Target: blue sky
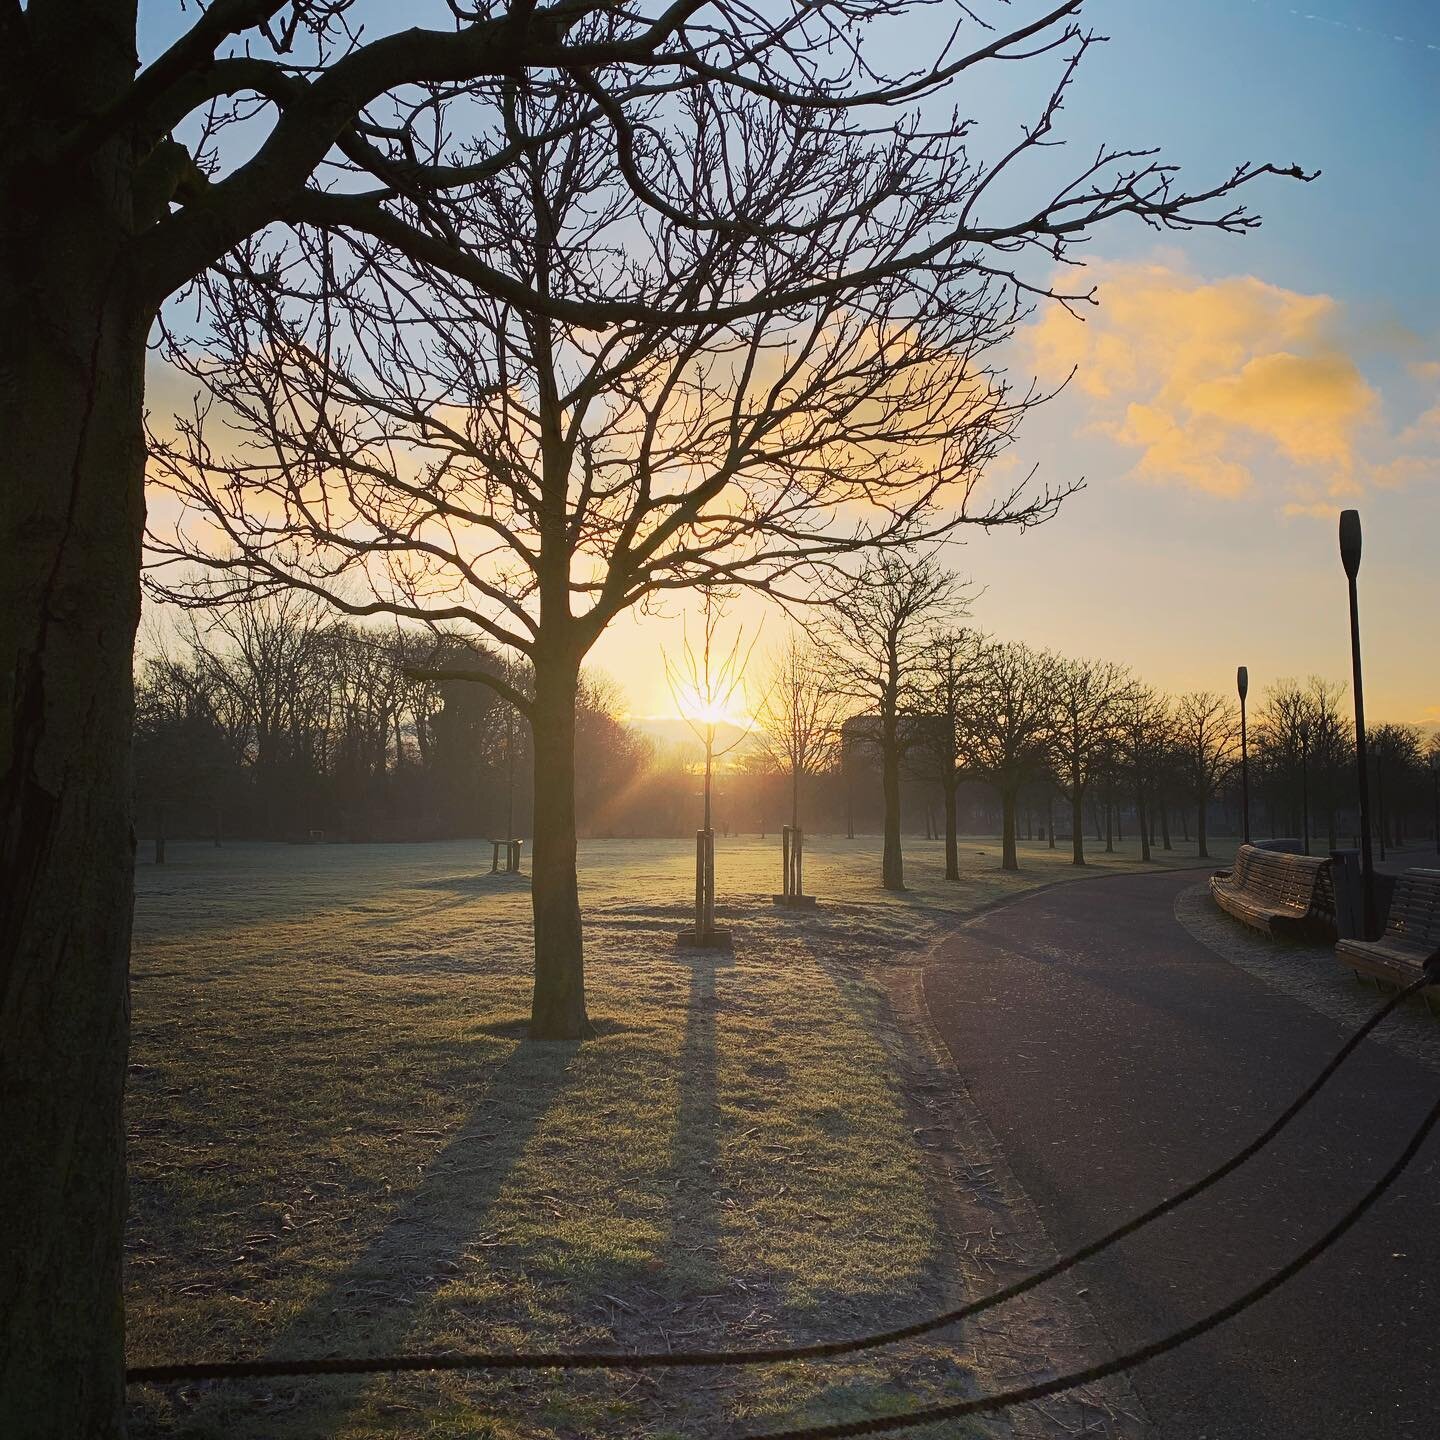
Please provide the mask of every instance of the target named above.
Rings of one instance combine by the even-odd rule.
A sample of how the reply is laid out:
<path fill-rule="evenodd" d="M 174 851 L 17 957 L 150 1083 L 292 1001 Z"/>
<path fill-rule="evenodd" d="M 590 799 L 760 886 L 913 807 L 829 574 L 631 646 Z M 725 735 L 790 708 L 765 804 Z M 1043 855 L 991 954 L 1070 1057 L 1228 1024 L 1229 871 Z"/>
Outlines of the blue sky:
<path fill-rule="evenodd" d="M 980 628 L 1068 651 L 1120 659 L 1165 688 L 1230 688 L 1236 663 L 1248 663 L 1255 689 L 1282 675 L 1348 674 L 1343 583 L 1335 556 L 1334 510 L 1359 506 L 1367 529 L 1362 588 L 1373 716 L 1440 723 L 1440 289 L 1433 260 L 1440 223 L 1440 5 L 1430 0 L 1317 0 L 1309 9 L 1268 0 L 1090 0 L 1083 19 L 1110 40 L 1091 54 L 1067 103 L 1063 128 L 1071 149 L 1046 161 L 1076 163 L 1103 141 L 1158 147 L 1195 182 L 1212 181 L 1241 159 L 1296 161 L 1323 173 L 1312 185 L 1272 181 L 1252 190 L 1264 227 L 1240 239 L 1204 233 L 1158 236 L 1138 224 L 1111 228 L 1090 252 L 1103 303 L 1076 340 L 1046 321 L 1020 338 L 1011 361 L 1017 372 L 1065 357 L 1083 366 L 1079 384 L 1028 423 L 1015 459 L 1058 482 L 1083 473 L 1088 484 L 1049 526 L 1024 534 L 973 535 L 951 555 L 984 590 L 973 611 Z M 595 657 L 621 681 L 639 715 L 670 709 L 657 653 L 679 627 L 621 622 Z M 968 86 L 961 104 L 982 123 L 981 145 L 1001 144 L 1025 112 L 1042 67 L 999 66 Z M 176 24 L 178 6 L 142 5 L 142 34 L 151 55 Z M 918 37 L 872 27 L 868 41 L 882 58 L 906 53 Z M 442 7 L 404 7 L 407 20 L 444 24 Z M 1008 11 L 1018 21 L 1044 8 L 1019 0 Z M 938 29 L 944 9 L 936 6 L 916 23 Z M 1123 299 L 1153 295 L 1138 315 Z M 1217 326 L 1225 343 L 1204 343 Z"/>

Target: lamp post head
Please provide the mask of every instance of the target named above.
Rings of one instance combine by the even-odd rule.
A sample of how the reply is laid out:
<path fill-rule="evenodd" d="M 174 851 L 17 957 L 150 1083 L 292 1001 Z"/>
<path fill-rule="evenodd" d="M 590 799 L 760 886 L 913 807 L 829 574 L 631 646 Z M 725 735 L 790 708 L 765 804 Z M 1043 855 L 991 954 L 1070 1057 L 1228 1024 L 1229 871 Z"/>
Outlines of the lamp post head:
<path fill-rule="evenodd" d="M 1237 668 L 1237 689 L 1240 700 L 1244 702 L 1248 692 L 1248 668 L 1242 665 Z"/>
<path fill-rule="evenodd" d="M 1354 580 L 1357 574 L 1360 564 L 1362 546 L 1361 525 L 1358 509 L 1341 511 L 1339 522 L 1339 543 L 1342 562 L 1347 576 Z"/>

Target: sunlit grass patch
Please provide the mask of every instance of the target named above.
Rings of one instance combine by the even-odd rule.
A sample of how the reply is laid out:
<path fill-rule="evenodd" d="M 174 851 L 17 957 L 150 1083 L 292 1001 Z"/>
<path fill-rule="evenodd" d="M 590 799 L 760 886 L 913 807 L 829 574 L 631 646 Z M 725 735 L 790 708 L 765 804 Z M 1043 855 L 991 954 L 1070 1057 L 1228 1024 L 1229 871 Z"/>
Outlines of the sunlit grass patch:
<path fill-rule="evenodd" d="M 802 914 L 773 907 L 779 847 L 749 839 L 719 842 L 721 908 L 735 932 L 734 954 L 677 950 L 693 852 L 682 842 L 593 842 L 581 848 L 593 1038 L 580 1045 L 528 1042 L 530 903 L 525 883 L 490 874 L 482 846 L 172 847 L 174 864 L 140 871 L 134 968 L 129 1315 L 131 1360 L 513 1348 L 720 1348 L 861 1333 L 935 1307 L 950 1296 L 953 1252 L 902 1093 L 877 1032 L 884 1002 L 875 967 L 916 961 L 946 920 L 1030 886 L 1072 876 L 1066 852 L 1026 847 L 1021 876 L 1000 873 L 994 842 L 967 844 L 963 882 L 944 883 L 938 845 L 911 847 L 907 894 L 881 892 L 874 840 L 813 842 L 807 878 L 822 907 Z M 710 1435 L 753 1424 L 878 1413 L 965 1387 L 964 1333 L 843 1363 L 643 1376 L 512 1374 L 269 1382 L 135 1393 L 135 1434 L 245 1437 Z"/>

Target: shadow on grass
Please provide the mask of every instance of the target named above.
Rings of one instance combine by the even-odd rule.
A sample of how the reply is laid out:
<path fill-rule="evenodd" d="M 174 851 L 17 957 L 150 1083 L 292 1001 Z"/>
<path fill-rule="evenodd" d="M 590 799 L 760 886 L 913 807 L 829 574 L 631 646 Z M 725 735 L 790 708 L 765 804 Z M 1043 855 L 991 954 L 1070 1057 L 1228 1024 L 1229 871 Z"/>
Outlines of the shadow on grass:
<path fill-rule="evenodd" d="M 723 951 L 700 950 L 693 952 L 684 1039 L 679 1059 L 679 1093 L 668 1169 L 661 1183 L 673 1197 L 667 1250 L 673 1275 L 690 1293 L 712 1289 L 724 1283 L 718 1267 L 719 1222 L 717 1192 L 721 1184 L 717 1056 L 718 971 L 734 966 L 734 955 Z"/>
<path fill-rule="evenodd" d="M 459 1272 L 468 1247 L 486 1238 L 485 1220 L 545 1116 L 564 1091 L 578 1043 L 520 1041 L 490 1074 L 477 1110 L 428 1165 L 418 1187 L 403 1198 L 367 1245 L 331 1277 L 275 1336 L 265 1352 L 274 1358 L 395 1353 L 441 1348 L 416 1331 L 416 1311 Z M 191 1419 L 203 1423 L 185 1434 L 228 1434 L 243 1427 L 251 1433 L 316 1436 L 337 1430 L 373 1381 L 358 1376 L 259 1383 L 220 1392 Z M 283 1411 L 283 1420 L 265 1416 L 265 1410 Z"/>

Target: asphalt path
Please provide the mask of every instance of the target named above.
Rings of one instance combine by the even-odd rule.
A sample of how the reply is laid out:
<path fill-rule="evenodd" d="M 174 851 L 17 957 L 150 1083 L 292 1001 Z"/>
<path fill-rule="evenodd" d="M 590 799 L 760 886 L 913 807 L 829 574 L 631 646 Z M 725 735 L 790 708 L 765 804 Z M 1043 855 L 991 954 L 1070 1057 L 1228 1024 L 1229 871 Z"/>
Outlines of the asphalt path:
<path fill-rule="evenodd" d="M 966 923 L 936 954 L 925 975 L 926 1003 L 972 1096 L 1062 1254 L 1181 1187 L 1240 1149 L 1302 1088 L 1345 1039 L 1347 1028 L 1235 967 L 1195 939 L 1174 919 L 1174 898 L 1202 877 L 1173 873 L 1080 880 L 1024 898 Z M 1440 1136 L 1433 1135 L 1404 1176 L 1357 1228 L 1288 1285 L 1230 1323 L 1132 1373 L 1131 1378 L 1162 1440 L 1235 1440 L 1239 1437 L 1436 1438 L 1440 1428 Z M 1393 1160 L 1440 1091 L 1438 1070 L 1387 1047 L 1367 1043 L 1269 1150 L 1196 1201 L 1054 1283 L 1082 1296 L 1116 1351 L 1144 1344 L 1224 1303 L 1288 1259 L 1329 1226 Z"/>

